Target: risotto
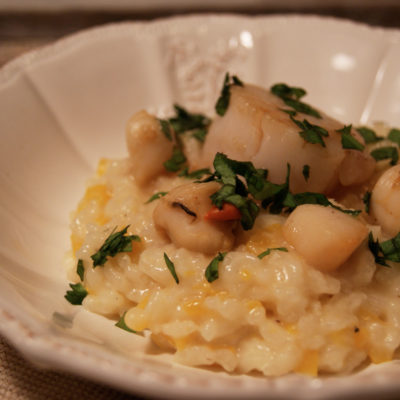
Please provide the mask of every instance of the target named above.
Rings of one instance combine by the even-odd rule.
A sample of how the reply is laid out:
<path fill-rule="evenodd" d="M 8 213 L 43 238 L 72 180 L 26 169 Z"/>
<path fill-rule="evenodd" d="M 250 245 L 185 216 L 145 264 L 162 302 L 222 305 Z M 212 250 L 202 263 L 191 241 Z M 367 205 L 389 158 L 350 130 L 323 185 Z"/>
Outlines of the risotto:
<path fill-rule="evenodd" d="M 173 353 L 177 362 L 192 366 L 218 366 L 229 372 L 242 373 L 259 372 L 267 376 L 277 376 L 293 372 L 315 376 L 322 373 L 348 373 L 368 363 L 382 363 L 393 359 L 400 344 L 400 276 L 397 263 L 400 259 L 400 167 L 397 163 L 400 131 L 379 126 L 373 129 L 345 126 L 304 102 L 304 89 L 276 83 L 269 91 L 246 83 L 227 73 L 213 120 L 175 105 L 176 115 L 168 119 L 159 119 L 141 110 L 128 121 L 126 135 L 129 157 L 119 160 L 100 159 L 96 175 L 89 180 L 86 192 L 72 216 L 72 249 L 75 260 L 69 271 L 71 286 L 65 297 L 71 303 L 115 320 L 117 327 L 139 335 L 146 333 L 162 351 Z"/>

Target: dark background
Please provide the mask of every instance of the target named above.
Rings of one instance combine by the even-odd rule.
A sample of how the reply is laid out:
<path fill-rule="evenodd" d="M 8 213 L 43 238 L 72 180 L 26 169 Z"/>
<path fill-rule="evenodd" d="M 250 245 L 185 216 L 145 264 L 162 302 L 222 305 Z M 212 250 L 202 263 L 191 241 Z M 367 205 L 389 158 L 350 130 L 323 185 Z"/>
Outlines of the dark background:
<path fill-rule="evenodd" d="M 28 50 L 44 45 L 71 33 L 87 28 L 108 23 L 133 20 L 139 20 L 143 21 L 175 15 L 184 15 L 194 13 L 238 13 L 248 15 L 287 14 L 320 15 L 349 19 L 371 25 L 400 28 L 400 0 L 394 0 L 249 0 L 237 1 L 215 0 L 213 5 L 210 0 L 196 1 L 170 1 L 150 0 L 146 3 L 142 0 L 138 2 L 110 1 L 108 6 L 101 0 L 97 1 L 102 5 L 96 7 L 96 1 L 90 0 L 74 6 L 72 1 L 69 6 L 57 4 L 58 0 L 49 3 L 48 7 L 42 6 L 46 1 L 36 2 L 42 5 L 34 7 L 34 1 L 26 1 L 30 6 L 24 8 L 18 5 L 19 0 L 0 0 L 0 66 L 9 60 Z M 8 5 L 2 7 L 2 2 Z M 148 4 L 147 8 L 142 4 Z"/>

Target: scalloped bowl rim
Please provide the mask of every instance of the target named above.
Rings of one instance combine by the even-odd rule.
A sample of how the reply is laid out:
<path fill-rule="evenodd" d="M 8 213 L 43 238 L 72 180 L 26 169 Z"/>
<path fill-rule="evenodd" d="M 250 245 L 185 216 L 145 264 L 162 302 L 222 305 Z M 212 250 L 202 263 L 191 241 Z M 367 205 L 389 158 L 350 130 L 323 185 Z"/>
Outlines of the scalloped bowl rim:
<path fill-rule="evenodd" d="M 387 394 L 400 390 L 400 382 L 390 381 L 370 383 L 366 378 L 361 386 L 361 381 L 353 384 L 345 377 L 314 379 L 295 376 L 293 383 L 279 385 L 281 378 L 273 379 L 266 378 L 265 382 L 274 382 L 273 386 L 264 385 L 258 386 L 255 390 L 248 384 L 242 392 L 235 387 L 219 386 L 220 376 L 231 378 L 225 374 L 211 374 L 206 371 L 174 365 L 172 372 L 168 372 L 165 379 L 160 379 L 155 366 L 155 372 L 150 370 L 140 370 L 135 360 L 129 360 L 118 355 L 103 351 L 72 338 L 53 335 L 41 327 L 40 323 L 17 309 L 0 295 L 0 333 L 26 357 L 37 365 L 47 368 L 53 368 L 78 375 L 131 392 L 168 398 L 202 398 L 206 395 L 212 395 L 216 398 L 241 398 L 244 394 L 249 398 L 286 398 L 295 394 L 300 398 L 316 398 L 349 395 L 353 396 Z M 221 20 L 230 21 L 241 20 L 266 21 L 277 24 L 285 24 L 289 21 L 303 21 L 314 24 L 330 24 L 341 27 L 345 26 L 359 30 L 373 31 L 377 34 L 393 36 L 396 40 L 400 40 L 400 30 L 374 27 L 361 23 L 329 17 L 288 15 L 259 16 L 221 15 L 190 15 L 182 17 L 170 17 L 148 22 L 130 22 L 114 23 L 87 29 L 60 39 L 42 48 L 31 51 L 7 63 L 0 71 L 0 91 L 27 68 L 66 50 L 78 42 L 93 40 L 104 35 L 117 34 L 125 30 L 131 30 L 139 35 L 154 31 L 170 30 L 172 24 L 192 24 L 199 21 Z M 211 382 L 205 389 L 199 386 L 191 386 L 186 377 L 178 377 L 183 370 L 185 373 L 203 376 Z M 388 365 L 383 366 L 368 367 L 375 370 L 385 369 Z M 298 386 L 304 383 L 303 392 L 299 392 Z M 326 382 L 331 382 L 327 394 Z M 107 367 L 117 365 L 116 369 Z M 261 378 L 255 378 L 259 383 Z M 100 366 L 105 362 L 106 367 Z M 249 377 L 249 382 L 254 378 Z"/>

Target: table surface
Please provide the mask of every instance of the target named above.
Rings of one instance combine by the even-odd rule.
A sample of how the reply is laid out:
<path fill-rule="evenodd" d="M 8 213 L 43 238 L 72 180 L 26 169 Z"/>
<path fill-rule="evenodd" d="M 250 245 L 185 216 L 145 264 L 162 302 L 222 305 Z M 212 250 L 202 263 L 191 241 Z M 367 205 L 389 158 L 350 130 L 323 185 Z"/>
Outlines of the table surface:
<path fill-rule="evenodd" d="M 18 10 L 2 9 L 0 4 L 0 67 L 10 60 L 28 51 L 50 43 L 65 35 L 90 27 L 107 23 L 130 20 L 145 20 L 172 15 L 171 11 L 166 8 L 155 13 L 144 10 L 131 10 L 127 11 L 115 10 L 92 10 L 44 11 L 29 12 Z M 88 400 L 94 399 L 99 400 L 140 399 L 115 390 L 68 374 L 38 369 L 25 360 L 0 335 L 0 399 L 5 400 L 28 400 L 55 399 L 60 400 L 77 398 Z M 308 4 L 307 8 L 301 6 L 302 0 L 295 2 L 285 2 L 285 7 L 271 7 L 271 1 L 266 8 L 261 5 L 254 6 L 246 13 L 253 15 L 277 13 L 300 13 L 324 15 L 350 19 L 373 25 L 400 28 L 400 2 L 389 2 L 369 1 L 366 6 L 354 5 L 347 6 L 339 0 L 336 6 L 334 2 L 330 1 L 328 6 L 318 8 Z M 192 6 L 189 11 L 183 8 L 173 9 L 173 15 L 199 11 L 203 12 L 210 11 L 206 9 L 197 9 Z M 214 7 L 212 11 L 234 12 L 240 10 L 243 14 L 243 9 L 232 9 Z"/>

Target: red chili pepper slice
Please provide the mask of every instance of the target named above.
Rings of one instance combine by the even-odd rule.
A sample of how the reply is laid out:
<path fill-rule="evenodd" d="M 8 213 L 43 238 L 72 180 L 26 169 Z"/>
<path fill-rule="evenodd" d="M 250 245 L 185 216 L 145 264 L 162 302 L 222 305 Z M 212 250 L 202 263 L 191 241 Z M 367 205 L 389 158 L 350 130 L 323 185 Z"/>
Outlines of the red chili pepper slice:
<path fill-rule="evenodd" d="M 214 206 L 205 214 L 204 219 L 208 220 L 219 221 L 224 221 L 237 220 L 241 219 L 241 214 L 238 208 L 232 204 L 228 203 L 223 203 L 223 205 L 221 209 L 217 208 L 219 207 Z"/>

